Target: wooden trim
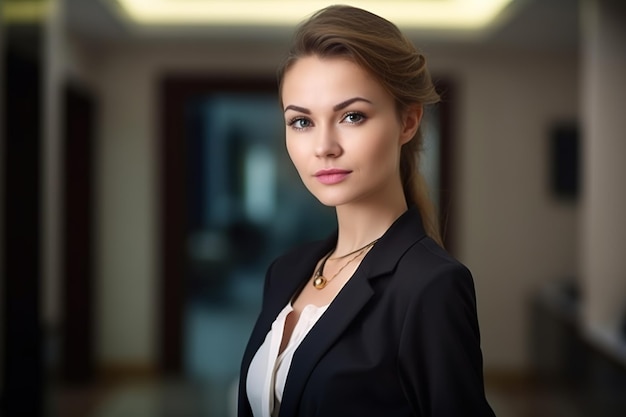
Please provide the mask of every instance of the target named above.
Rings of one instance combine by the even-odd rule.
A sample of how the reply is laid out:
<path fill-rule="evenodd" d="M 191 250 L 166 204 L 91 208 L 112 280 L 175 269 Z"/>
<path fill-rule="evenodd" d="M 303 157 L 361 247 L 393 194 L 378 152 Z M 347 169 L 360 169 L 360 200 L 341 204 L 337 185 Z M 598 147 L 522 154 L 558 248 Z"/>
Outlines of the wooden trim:
<path fill-rule="evenodd" d="M 95 354 L 94 340 L 93 247 L 93 144 L 95 132 L 95 117 L 96 107 L 93 95 L 83 88 L 73 83 L 67 83 L 64 90 L 64 103 L 65 111 L 63 127 L 64 174 L 64 227 L 63 240 L 64 247 L 62 297 L 62 306 L 64 318 L 61 349 L 61 367 L 62 379 L 69 383 L 86 383 L 93 377 Z"/>
<path fill-rule="evenodd" d="M 516 389 L 527 389 L 533 387 L 536 383 L 536 378 L 533 373 L 525 369 L 498 369 L 493 368 L 484 370 L 484 378 L 485 386 L 489 388 Z"/>
<path fill-rule="evenodd" d="M 143 363 L 128 361 L 129 362 L 122 361 L 120 362 L 110 362 L 102 364 L 98 367 L 97 373 L 98 377 L 98 383 L 106 386 L 113 385 L 117 385 L 128 382 L 147 381 L 157 381 L 161 380 L 161 374 L 156 366 L 151 363 Z"/>

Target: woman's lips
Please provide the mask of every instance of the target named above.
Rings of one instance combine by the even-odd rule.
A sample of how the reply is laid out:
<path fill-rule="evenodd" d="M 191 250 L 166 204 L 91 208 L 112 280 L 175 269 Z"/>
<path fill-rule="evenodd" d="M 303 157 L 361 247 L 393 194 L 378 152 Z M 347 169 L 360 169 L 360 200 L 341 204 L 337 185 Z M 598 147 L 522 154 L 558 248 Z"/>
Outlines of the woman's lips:
<path fill-rule="evenodd" d="M 338 183 L 344 180 L 352 172 L 348 170 L 338 169 L 327 169 L 325 170 L 321 170 L 315 173 L 314 175 L 319 182 L 326 185 L 330 185 Z"/>

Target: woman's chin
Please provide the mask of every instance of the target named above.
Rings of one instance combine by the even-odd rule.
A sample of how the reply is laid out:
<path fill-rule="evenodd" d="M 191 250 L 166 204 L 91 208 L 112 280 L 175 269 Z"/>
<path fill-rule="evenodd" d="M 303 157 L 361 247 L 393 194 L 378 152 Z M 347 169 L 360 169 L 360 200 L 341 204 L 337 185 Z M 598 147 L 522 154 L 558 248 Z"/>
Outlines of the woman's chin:
<path fill-rule="evenodd" d="M 322 204 L 329 207 L 336 207 L 347 203 L 351 200 L 351 196 L 347 195 L 345 189 L 341 190 L 337 189 L 313 189 L 309 188 L 310 193 Z"/>
<path fill-rule="evenodd" d="M 335 199 L 329 198 L 321 198 L 317 196 L 315 196 L 318 201 L 323 205 L 329 207 L 337 207 L 337 206 L 342 204 L 342 202 Z"/>

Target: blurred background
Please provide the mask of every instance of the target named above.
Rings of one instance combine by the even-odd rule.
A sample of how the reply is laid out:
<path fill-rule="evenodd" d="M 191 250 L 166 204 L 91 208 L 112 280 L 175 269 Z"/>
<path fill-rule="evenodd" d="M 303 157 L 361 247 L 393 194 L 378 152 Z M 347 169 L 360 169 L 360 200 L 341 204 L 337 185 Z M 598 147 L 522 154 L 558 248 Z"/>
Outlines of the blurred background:
<path fill-rule="evenodd" d="M 271 260 L 292 245 L 324 236 L 334 228 L 334 213 L 310 198 L 287 159 L 283 145 L 283 123 L 277 101 L 275 71 L 298 21 L 331 1 L 102 0 L 2 0 L 0 32 L 0 416 L 162 416 L 233 417 L 238 364 L 259 307 L 264 273 Z M 626 94 L 626 10 L 621 0 L 349 1 L 397 22 L 425 55 L 444 101 L 428 113 L 424 168 L 443 219 L 446 245 L 474 274 L 482 339 L 487 396 L 498 416 L 626 416 L 626 163 L 626 119 L 622 113 Z"/>

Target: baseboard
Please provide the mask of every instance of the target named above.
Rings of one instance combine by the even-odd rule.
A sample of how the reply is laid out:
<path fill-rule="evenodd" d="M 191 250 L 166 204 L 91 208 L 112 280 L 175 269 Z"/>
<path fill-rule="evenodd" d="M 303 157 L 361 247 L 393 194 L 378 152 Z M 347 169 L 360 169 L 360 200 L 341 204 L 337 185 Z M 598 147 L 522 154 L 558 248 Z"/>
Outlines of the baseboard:
<path fill-rule="evenodd" d="M 159 379 L 161 374 L 155 365 L 148 363 L 126 362 L 110 362 L 99 365 L 97 373 L 97 378 L 100 382 L 118 384 L 118 383 L 140 381 L 154 381 Z"/>
<path fill-rule="evenodd" d="M 486 387 L 508 388 L 517 389 L 530 388 L 534 386 L 537 380 L 531 371 L 524 369 L 497 369 L 491 368 L 484 370 L 484 379 Z"/>

